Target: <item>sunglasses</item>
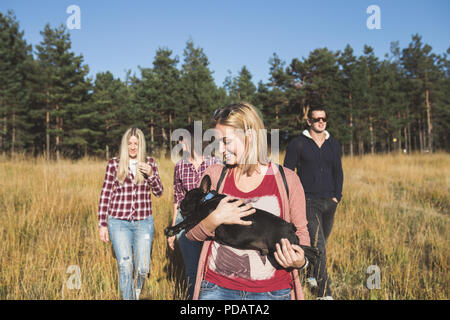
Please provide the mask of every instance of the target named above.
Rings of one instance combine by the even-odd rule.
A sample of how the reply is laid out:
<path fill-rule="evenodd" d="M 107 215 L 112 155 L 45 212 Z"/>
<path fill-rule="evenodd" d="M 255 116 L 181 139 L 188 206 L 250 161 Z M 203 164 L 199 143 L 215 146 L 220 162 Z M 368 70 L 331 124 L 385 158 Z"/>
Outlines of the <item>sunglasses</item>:
<path fill-rule="evenodd" d="M 311 118 L 310 121 L 314 123 L 320 122 L 320 120 L 321 120 L 326 123 L 327 122 L 327 118 L 325 117 L 319 117 L 317 118 Z"/>
<path fill-rule="evenodd" d="M 226 108 L 220 108 L 214 111 L 213 118 L 214 120 L 218 120 L 218 119 L 222 118 L 226 119 L 230 115 L 232 111 L 235 111 L 231 108 L 230 108 L 224 107 Z"/>

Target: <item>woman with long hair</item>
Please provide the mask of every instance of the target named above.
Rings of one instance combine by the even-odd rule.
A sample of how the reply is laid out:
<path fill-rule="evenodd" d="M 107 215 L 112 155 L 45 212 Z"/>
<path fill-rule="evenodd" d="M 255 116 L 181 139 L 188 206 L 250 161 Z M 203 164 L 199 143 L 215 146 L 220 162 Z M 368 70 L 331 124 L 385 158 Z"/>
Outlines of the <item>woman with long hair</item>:
<path fill-rule="evenodd" d="M 289 169 L 284 169 L 285 176 L 284 180 L 278 166 L 270 161 L 267 154 L 267 137 L 263 122 L 256 109 L 248 103 L 238 103 L 216 110 L 213 116 L 212 124 L 218 132 L 220 144 L 220 151 L 223 155 L 228 169 L 216 192 L 227 195 L 219 204 L 215 210 L 187 233 L 187 239 L 204 241 L 199 261 L 194 295 L 194 299 L 275 299 L 280 300 L 293 299 L 304 299 L 297 270 L 305 267 L 307 263 L 302 248 L 284 239 L 277 246 L 275 258 L 281 268 L 273 265 L 269 259 L 256 250 L 241 250 L 211 240 L 217 227 L 222 224 L 231 224 L 250 225 L 250 221 L 241 220 L 242 218 L 254 213 L 256 208 L 265 210 L 295 225 L 300 244 L 309 246 L 310 242 L 305 211 L 305 198 L 302 186 L 297 175 Z M 212 183 L 211 189 L 216 189 L 223 171 L 223 165 L 214 165 L 205 170 L 205 175 L 209 175 Z M 290 192 L 288 197 L 284 182 L 285 181 Z"/>
<path fill-rule="evenodd" d="M 151 251 L 154 228 L 152 213 L 151 193 L 157 197 L 162 196 L 163 188 L 155 160 L 151 157 L 146 155 L 146 144 L 143 132 L 137 128 L 129 128 L 123 136 L 121 142 L 119 160 L 115 157 L 109 160 L 101 193 L 98 214 L 99 237 L 103 242 L 107 242 L 111 239 L 118 265 L 119 277 L 119 284 L 123 299 L 128 300 L 138 299 L 145 280 L 149 272 Z"/>

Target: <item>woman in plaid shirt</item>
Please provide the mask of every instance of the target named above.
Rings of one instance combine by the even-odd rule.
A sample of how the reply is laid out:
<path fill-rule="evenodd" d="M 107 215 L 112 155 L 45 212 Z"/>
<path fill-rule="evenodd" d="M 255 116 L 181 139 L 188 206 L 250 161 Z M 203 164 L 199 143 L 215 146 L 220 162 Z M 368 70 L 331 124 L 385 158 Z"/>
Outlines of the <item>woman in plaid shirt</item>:
<path fill-rule="evenodd" d="M 120 159 L 112 158 L 108 163 L 101 193 L 98 212 L 99 224 L 99 234 L 101 241 L 108 242 L 111 237 L 118 265 L 119 275 L 119 283 L 123 299 L 130 300 L 139 299 L 139 295 L 149 271 L 151 250 L 154 227 L 152 212 L 150 191 L 157 197 L 162 196 L 163 188 L 155 161 L 152 157 L 147 157 L 145 139 L 141 130 L 137 128 L 129 128 L 122 137 L 120 152 Z M 134 284 L 134 274 L 137 275 L 136 288 Z"/>
<path fill-rule="evenodd" d="M 222 163 L 218 158 L 211 156 L 202 156 L 202 150 L 198 150 L 200 155 L 194 149 L 194 126 L 190 125 L 186 129 L 189 133 L 188 137 L 180 141 L 183 146 L 183 150 L 185 157 L 176 163 L 174 171 L 174 205 L 172 226 L 177 224 L 183 221 L 179 207 L 181 202 L 184 198 L 186 192 L 198 187 L 199 182 L 206 169 L 213 164 Z M 174 245 L 175 237 L 177 238 L 182 254 L 184 262 L 186 281 L 188 288 L 188 299 L 192 299 L 198 263 L 201 247 L 201 243 L 196 241 L 192 241 L 186 238 L 185 229 L 175 236 L 168 238 L 169 247 L 174 251 Z M 203 134 L 199 137 L 203 138 Z M 203 145 L 203 141 L 199 145 Z"/>

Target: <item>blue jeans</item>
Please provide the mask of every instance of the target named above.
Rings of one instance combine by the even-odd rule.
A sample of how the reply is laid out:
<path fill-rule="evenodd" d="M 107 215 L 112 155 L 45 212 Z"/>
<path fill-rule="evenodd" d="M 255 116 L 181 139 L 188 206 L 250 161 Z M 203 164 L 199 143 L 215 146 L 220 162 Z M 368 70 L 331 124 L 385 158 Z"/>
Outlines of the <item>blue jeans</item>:
<path fill-rule="evenodd" d="M 221 287 L 213 283 L 203 280 L 201 284 L 200 292 L 199 296 L 199 300 L 291 300 L 291 288 L 274 291 L 268 292 L 251 292 L 236 290 L 229 289 Z"/>
<path fill-rule="evenodd" d="M 114 250 L 118 265 L 119 277 L 119 286 L 124 300 L 136 300 L 136 293 L 140 293 L 147 275 L 148 276 L 150 264 L 150 257 L 154 227 L 153 217 L 151 216 L 143 220 L 135 220 L 129 221 L 108 217 L 108 226 L 109 234 Z M 133 283 L 136 277 L 136 287 Z"/>
<path fill-rule="evenodd" d="M 192 299 L 193 295 L 197 272 L 198 264 L 201 248 L 202 243 L 195 241 L 188 240 L 185 234 L 185 230 L 182 230 L 177 236 L 178 243 L 180 247 L 184 263 L 184 267 L 188 292 L 188 299 Z M 183 221 L 183 216 L 182 218 L 179 208 L 178 210 L 176 220 L 176 224 L 177 224 Z"/>

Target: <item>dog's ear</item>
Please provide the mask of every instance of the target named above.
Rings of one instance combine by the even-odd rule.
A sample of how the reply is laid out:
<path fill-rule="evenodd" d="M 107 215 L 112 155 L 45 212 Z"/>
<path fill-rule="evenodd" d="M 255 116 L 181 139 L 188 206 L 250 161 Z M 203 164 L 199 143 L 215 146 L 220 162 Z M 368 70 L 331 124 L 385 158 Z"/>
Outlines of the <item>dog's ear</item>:
<path fill-rule="evenodd" d="M 205 175 L 200 184 L 200 188 L 204 194 L 205 194 L 209 193 L 211 186 L 211 180 L 209 175 Z"/>

